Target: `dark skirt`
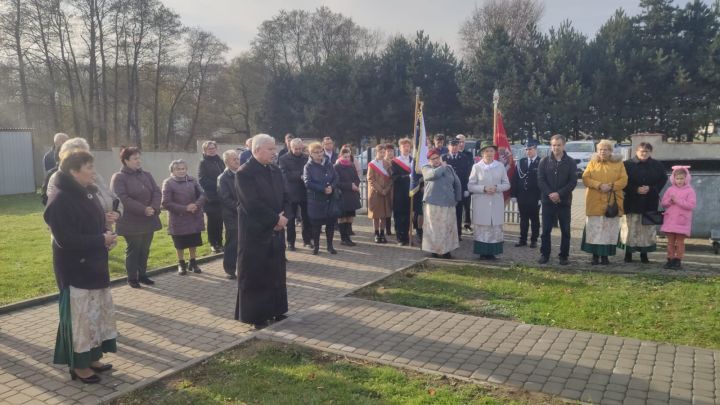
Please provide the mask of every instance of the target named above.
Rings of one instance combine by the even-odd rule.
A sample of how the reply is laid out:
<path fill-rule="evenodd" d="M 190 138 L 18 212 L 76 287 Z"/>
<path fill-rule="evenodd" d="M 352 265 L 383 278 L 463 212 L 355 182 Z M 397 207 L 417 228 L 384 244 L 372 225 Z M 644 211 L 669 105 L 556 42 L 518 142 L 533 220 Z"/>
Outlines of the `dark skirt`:
<path fill-rule="evenodd" d="M 179 235 L 171 235 L 175 249 L 183 249 L 201 246 L 203 245 L 201 233 L 193 233 L 195 234 Z"/>
<path fill-rule="evenodd" d="M 353 217 L 357 216 L 356 215 L 356 211 L 354 210 L 350 211 L 343 211 L 341 215 L 340 214 L 340 218 Z"/>

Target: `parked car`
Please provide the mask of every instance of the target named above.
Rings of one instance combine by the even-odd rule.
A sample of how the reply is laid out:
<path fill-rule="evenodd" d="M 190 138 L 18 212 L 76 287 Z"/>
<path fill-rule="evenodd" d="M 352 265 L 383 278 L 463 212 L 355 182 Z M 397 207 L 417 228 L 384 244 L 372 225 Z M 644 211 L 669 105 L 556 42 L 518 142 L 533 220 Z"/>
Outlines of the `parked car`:
<path fill-rule="evenodd" d="M 575 160 L 577 166 L 578 176 L 581 176 L 588 164 L 595 150 L 595 141 L 568 141 L 565 146 L 565 150 L 569 156 Z"/>

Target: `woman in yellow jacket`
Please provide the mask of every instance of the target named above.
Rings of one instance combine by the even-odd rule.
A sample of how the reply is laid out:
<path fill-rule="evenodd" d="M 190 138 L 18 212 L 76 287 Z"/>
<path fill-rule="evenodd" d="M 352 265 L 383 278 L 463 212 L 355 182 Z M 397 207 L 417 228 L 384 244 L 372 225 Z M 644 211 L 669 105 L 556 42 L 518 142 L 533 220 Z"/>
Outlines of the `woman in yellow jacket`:
<path fill-rule="evenodd" d="M 597 150 L 584 172 L 582 177 L 586 190 L 586 222 L 582 241 L 581 250 L 593 254 L 591 264 L 596 265 L 600 263 L 604 265 L 610 264 L 607 257 L 616 255 L 616 245 L 618 241 L 620 218 L 623 214 L 623 189 L 627 186 L 628 177 L 620 155 L 613 155 L 613 143 L 607 140 L 601 140 L 597 145 Z M 613 201 L 617 201 L 618 213 L 612 217 L 605 216 L 607 208 Z"/>

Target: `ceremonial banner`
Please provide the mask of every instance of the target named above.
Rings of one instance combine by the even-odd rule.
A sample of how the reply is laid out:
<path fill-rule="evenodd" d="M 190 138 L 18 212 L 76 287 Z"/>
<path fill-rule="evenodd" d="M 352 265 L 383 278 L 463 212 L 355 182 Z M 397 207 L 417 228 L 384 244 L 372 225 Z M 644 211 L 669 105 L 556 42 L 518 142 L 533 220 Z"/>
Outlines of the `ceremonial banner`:
<path fill-rule="evenodd" d="M 513 158 L 512 151 L 505 130 L 501 112 L 497 109 L 495 120 L 495 129 L 493 137 L 493 143 L 498 147 L 495 158 L 497 160 L 504 164 L 508 175 L 508 179 L 511 180 L 515 171 L 515 163 Z M 503 193 L 505 201 L 509 200 L 511 194 L 511 190 L 508 190 Z"/>

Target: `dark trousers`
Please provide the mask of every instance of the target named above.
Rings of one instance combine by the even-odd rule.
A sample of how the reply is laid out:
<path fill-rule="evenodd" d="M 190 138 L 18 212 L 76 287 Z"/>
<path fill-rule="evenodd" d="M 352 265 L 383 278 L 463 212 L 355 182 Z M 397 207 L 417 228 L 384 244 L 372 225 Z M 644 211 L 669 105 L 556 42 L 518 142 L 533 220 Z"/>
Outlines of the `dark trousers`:
<path fill-rule="evenodd" d="M 223 227 L 223 221 L 221 211 L 215 212 L 214 210 L 206 212 L 206 219 L 208 240 L 209 244 L 213 247 L 223 245 L 222 237 Z"/>
<path fill-rule="evenodd" d="M 291 202 L 289 212 L 285 214 L 288 215 L 287 232 L 287 243 L 294 246 L 296 239 L 296 217 L 299 207 L 302 223 L 302 233 L 301 233 L 304 244 L 308 244 L 312 239 L 312 229 L 307 211 L 307 201 L 300 202 Z"/>
<path fill-rule="evenodd" d="M 461 203 L 463 204 L 464 214 L 465 215 L 464 220 L 464 224 L 470 225 L 471 223 L 471 198 L 469 195 L 468 197 L 464 197 Z M 459 222 L 458 224 L 458 228 L 459 230 L 463 229 L 459 226 L 460 224 Z"/>
<path fill-rule="evenodd" d="M 520 217 L 520 237 L 519 241 L 522 243 L 526 243 L 528 239 L 528 228 L 531 227 L 531 234 L 530 238 L 531 242 L 536 242 L 538 238 L 540 225 L 539 222 L 539 214 L 540 208 L 538 203 L 525 203 L 523 204 L 518 204 L 518 206 Z"/>
<path fill-rule="evenodd" d="M 149 233 L 134 235 L 124 235 L 127 245 L 125 252 L 125 263 L 128 279 L 129 280 L 137 281 L 140 277 L 144 277 L 146 274 L 150 248 L 153 238 L 155 232 L 149 232 Z"/>
<path fill-rule="evenodd" d="M 559 222 L 561 236 L 560 257 L 566 258 L 569 256 L 570 240 L 571 237 L 570 232 L 571 210 L 570 206 L 559 205 L 552 203 L 542 203 L 542 226 L 541 247 L 540 251 L 543 256 L 549 256 L 551 252 L 551 234 L 554 223 Z"/>
<path fill-rule="evenodd" d="M 225 227 L 225 244 L 223 254 L 223 266 L 224 270 L 227 274 L 232 275 L 236 273 L 237 256 L 238 246 L 238 230 L 236 226 L 228 226 L 228 223 L 224 223 Z"/>
<path fill-rule="evenodd" d="M 456 211 L 456 215 L 457 229 L 459 237 L 463 236 L 462 235 L 463 223 L 463 214 L 465 210 L 465 207 L 464 200 L 462 200 L 458 202 L 457 201 L 455 209 Z"/>
<path fill-rule="evenodd" d="M 394 224 L 394 228 L 396 233 L 397 240 L 401 242 L 409 242 L 410 213 L 407 211 L 393 211 Z"/>
<path fill-rule="evenodd" d="M 323 225 L 325 225 L 325 231 L 327 243 L 327 248 L 333 247 L 334 230 L 337 219 L 333 219 L 324 224 L 312 224 L 312 234 L 314 242 L 314 247 L 317 251 L 319 249 L 320 237 Z"/>

